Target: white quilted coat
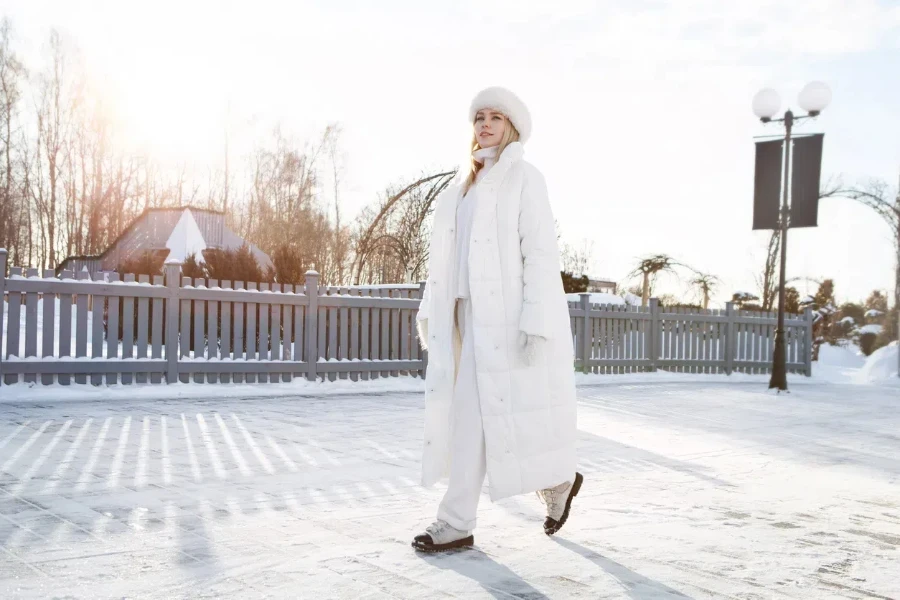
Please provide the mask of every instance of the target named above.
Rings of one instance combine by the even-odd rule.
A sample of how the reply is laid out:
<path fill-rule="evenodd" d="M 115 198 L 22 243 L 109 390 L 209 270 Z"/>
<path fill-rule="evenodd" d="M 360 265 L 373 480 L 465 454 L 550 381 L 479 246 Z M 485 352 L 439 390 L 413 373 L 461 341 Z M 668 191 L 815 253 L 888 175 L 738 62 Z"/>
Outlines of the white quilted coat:
<path fill-rule="evenodd" d="M 492 501 L 553 486 L 572 479 L 575 472 L 576 412 L 573 345 L 568 309 L 562 286 L 555 225 L 543 176 L 534 166 L 523 160 L 523 146 L 517 142 L 509 145 L 478 186 L 470 243 L 469 264 L 476 370 L 484 430 L 490 494 Z M 455 243 L 456 207 L 463 190 L 461 179 L 448 187 L 436 202 L 428 274 L 423 301 L 416 320 L 428 320 L 425 428 L 422 485 L 430 486 L 448 475 L 450 457 L 450 409 L 461 344 L 452 323 L 456 294 Z M 547 338 L 530 366 L 526 363 L 519 341 L 519 331 Z"/>

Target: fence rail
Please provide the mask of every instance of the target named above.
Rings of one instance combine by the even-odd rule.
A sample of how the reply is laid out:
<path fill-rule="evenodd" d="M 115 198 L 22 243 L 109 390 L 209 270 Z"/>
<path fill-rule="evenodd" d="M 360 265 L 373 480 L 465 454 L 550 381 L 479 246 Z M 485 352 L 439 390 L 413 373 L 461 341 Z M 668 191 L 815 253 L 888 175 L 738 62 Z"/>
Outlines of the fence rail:
<path fill-rule="evenodd" d="M 404 285 L 361 288 L 319 286 L 318 275 L 309 272 L 304 286 L 182 278 L 179 264 L 167 264 L 165 276 L 103 274 L 92 279 L 87 272 L 76 273 L 12 269 L 6 279 L 6 253 L 0 249 L 0 295 L 4 299 L 0 330 L 0 383 L 81 384 L 186 383 L 253 383 L 288 382 L 295 378 L 364 380 L 402 375 L 425 376 L 427 353 L 419 346 L 414 321 L 422 293 L 421 287 Z M 737 311 L 730 303 L 725 310 L 664 309 L 653 299 L 648 307 L 590 305 L 588 294 L 569 306 L 577 370 L 605 374 L 663 370 L 698 373 L 769 372 L 776 323 L 775 314 Z M 809 312 L 786 320 L 788 367 L 791 372 L 811 374 L 812 316 Z"/>

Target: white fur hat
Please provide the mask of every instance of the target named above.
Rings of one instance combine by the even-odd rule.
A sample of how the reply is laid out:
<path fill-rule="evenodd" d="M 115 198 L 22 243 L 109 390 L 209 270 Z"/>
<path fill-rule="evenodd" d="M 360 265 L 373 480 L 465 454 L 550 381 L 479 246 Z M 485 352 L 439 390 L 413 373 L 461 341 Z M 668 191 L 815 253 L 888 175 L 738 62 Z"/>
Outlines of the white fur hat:
<path fill-rule="evenodd" d="M 508 89 L 500 87 L 490 87 L 479 92 L 472 101 L 469 112 L 469 122 L 473 123 L 478 111 L 484 109 L 493 109 L 502 113 L 508 117 L 520 134 L 520 142 L 525 143 L 531 135 L 532 129 L 531 115 L 527 107 L 521 99 Z"/>

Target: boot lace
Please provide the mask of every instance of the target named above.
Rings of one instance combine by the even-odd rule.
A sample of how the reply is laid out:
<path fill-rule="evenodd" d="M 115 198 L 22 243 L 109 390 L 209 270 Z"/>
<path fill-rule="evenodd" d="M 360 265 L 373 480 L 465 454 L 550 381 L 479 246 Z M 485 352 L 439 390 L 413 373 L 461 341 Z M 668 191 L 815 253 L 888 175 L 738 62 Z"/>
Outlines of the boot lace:
<path fill-rule="evenodd" d="M 555 515 L 563 512 L 566 498 L 565 492 L 570 488 L 570 483 L 566 482 L 554 488 L 549 488 L 537 491 L 536 494 L 541 501 L 547 506 L 548 515 Z"/>
<path fill-rule="evenodd" d="M 449 524 L 441 520 L 439 520 L 434 523 L 426 527 L 426 533 L 432 536 L 433 539 L 439 538 L 443 536 L 450 528 Z"/>

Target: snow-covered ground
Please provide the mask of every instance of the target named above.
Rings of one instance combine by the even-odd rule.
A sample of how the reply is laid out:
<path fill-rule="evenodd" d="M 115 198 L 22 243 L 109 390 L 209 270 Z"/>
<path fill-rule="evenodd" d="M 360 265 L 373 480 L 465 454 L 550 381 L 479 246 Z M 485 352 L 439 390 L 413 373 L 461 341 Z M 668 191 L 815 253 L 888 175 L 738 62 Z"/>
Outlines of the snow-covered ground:
<path fill-rule="evenodd" d="M 434 514 L 442 489 L 424 490 L 417 485 L 423 414 L 420 381 L 303 385 L 280 397 L 241 396 L 221 393 L 226 386 L 146 386 L 132 389 L 201 388 L 217 398 L 86 395 L 66 401 L 10 395 L 11 388 L 0 388 L 0 592 L 0 598 L 531 598 L 741 598 L 900 598 L 900 395 L 895 387 L 834 384 L 794 377 L 790 396 L 766 393 L 765 379 L 660 375 L 582 378 L 579 389 L 580 467 L 587 480 L 567 526 L 552 540 L 541 533 L 542 505 L 531 495 L 493 504 L 483 497 L 475 550 L 432 558 L 416 555 L 408 544 Z"/>

